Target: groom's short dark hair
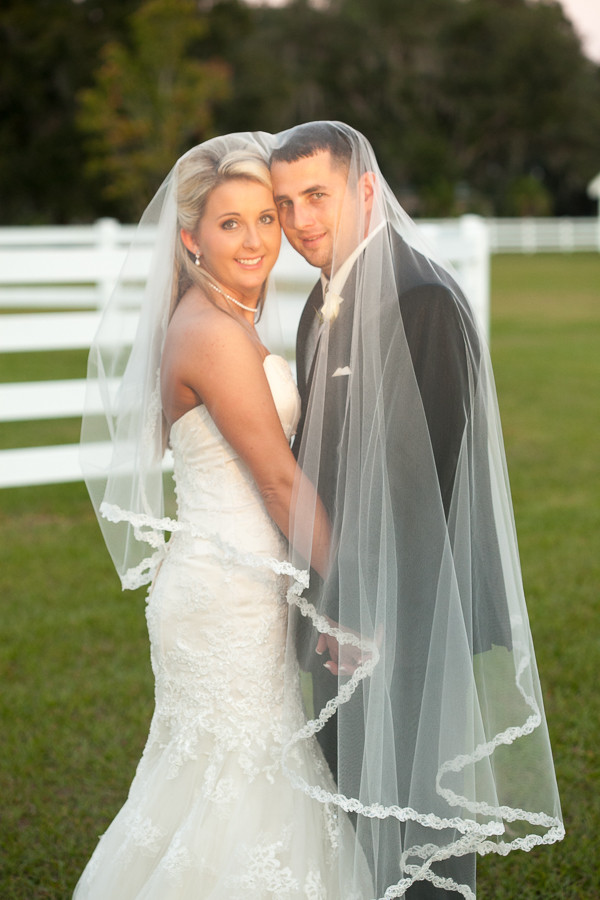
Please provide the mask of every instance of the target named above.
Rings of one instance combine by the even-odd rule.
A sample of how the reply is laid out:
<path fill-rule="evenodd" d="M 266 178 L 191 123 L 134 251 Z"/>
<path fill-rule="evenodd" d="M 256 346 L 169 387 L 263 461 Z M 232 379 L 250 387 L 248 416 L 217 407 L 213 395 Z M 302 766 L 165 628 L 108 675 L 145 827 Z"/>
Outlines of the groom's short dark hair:
<path fill-rule="evenodd" d="M 333 165 L 349 169 L 352 153 L 352 145 L 341 129 L 326 121 L 318 121 L 300 125 L 290 130 L 285 136 L 281 145 L 272 152 L 270 161 L 290 163 L 313 156 L 320 152 L 329 151 Z"/>

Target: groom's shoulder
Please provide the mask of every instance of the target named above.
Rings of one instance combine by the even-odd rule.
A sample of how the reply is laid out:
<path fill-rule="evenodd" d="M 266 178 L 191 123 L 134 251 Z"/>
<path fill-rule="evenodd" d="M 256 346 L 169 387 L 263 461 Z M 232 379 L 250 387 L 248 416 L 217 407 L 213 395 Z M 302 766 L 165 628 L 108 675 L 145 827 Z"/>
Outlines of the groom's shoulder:
<path fill-rule="evenodd" d="M 457 299 L 463 297 L 462 291 L 449 271 L 429 257 L 406 242 L 395 230 L 391 229 L 390 240 L 397 287 L 399 294 L 416 291 L 420 295 L 429 294 L 433 300 L 454 305 Z"/>

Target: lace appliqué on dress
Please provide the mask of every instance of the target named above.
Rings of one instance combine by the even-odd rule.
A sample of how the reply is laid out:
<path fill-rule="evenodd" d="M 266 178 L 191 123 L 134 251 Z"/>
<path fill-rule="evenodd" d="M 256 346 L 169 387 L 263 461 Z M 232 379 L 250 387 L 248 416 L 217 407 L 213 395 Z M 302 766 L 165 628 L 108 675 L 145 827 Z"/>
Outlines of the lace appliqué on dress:
<path fill-rule="evenodd" d="M 173 881 L 177 884 L 181 883 L 183 878 L 183 874 L 191 868 L 193 864 L 192 855 L 188 847 L 184 844 L 179 835 L 176 835 L 164 857 L 161 862 L 161 868 L 165 870 Z"/>
<path fill-rule="evenodd" d="M 123 818 L 125 829 L 126 839 L 121 846 L 119 853 L 119 862 L 123 865 L 128 865 L 136 852 L 140 852 L 147 856 L 156 856 L 160 850 L 165 836 L 165 831 L 159 826 L 152 822 L 148 816 L 144 817 L 134 808 L 129 811 L 125 811 Z"/>
<path fill-rule="evenodd" d="M 239 851 L 239 861 L 243 874 L 234 876 L 231 880 L 231 888 L 237 896 L 264 898 L 277 898 L 277 900 L 293 900 L 297 898 L 300 886 L 289 867 L 283 864 L 281 858 L 289 855 L 292 838 L 292 829 L 290 825 L 282 834 L 280 839 L 274 841 L 262 835 L 255 844 L 242 846 Z"/>

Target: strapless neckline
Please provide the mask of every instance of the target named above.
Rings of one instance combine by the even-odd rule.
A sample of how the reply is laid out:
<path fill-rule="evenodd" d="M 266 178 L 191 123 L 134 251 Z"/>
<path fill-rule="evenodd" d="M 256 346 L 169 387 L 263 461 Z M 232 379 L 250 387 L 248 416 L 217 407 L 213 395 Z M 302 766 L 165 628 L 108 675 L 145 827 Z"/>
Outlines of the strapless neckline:
<path fill-rule="evenodd" d="M 190 416 L 194 413 L 199 414 L 204 413 L 208 416 L 210 416 L 206 407 L 203 403 L 189 409 L 173 422 L 170 428 L 171 434 L 183 420 Z M 289 370 L 289 365 L 285 357 L 277 354 L 269 353 L 263 358 L 263 368 L 266 370 L 273 360 L 281 361 Z M 267 361 L 271 361 L 268 364 Z"/>
<path fill-rule="evenodd" d="M 232 446 L 224 436 L 205 405 L 201 404 L 189 410 L 174 423 L 170 437 L 177 502 L 177 520 L 196 533 L 222 533 L 223 539 L 247 552 L 253 552 L 253 538 L 245 536 L 254 533 L 260 537 L 257 521 L 260 517 L 262 531 L 270 534 L 275 528 L 279 542 L 280 534 L 268 516 L 252 474 L 236 447 Z M 280 424 L 288 441 L 294 432 L 300 413 L 299 395 L 288 362 L 283 358 L 271 354 L 263 360 L 265 374 Z M 251 511 L 252 526 L 242 513 L 243 509 Z M 280 550 L 273 550 L 270 555 L 277 557 Z M 239 397 L 237 402 L 244 405 L 244 397 Z"/>

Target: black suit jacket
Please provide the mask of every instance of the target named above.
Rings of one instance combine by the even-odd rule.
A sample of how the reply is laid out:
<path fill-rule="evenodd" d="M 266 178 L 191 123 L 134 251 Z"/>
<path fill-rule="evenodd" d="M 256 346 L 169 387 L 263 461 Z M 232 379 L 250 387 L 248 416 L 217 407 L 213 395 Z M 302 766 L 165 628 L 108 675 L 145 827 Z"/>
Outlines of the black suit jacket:
<path fill-rule="evenodd" d="M 430 262 L 408 247 L 394 231 L 384 232 L 380 239 L 390 239 L 395 266 L 397 296 L 408 347 L 426 418 L 445 515 L 449 515 L 457 463 L 466 429 L 470 427 L 473 380 L 477 373 L 481 349 L 476 329 L 466 304 L 459 306 L 455 296 L 462 296 L 459 287 L 443 272 L 437 281 Z M 338 480 L 344 477 L 346 430 L 345 416 L 348 384 L 348 377 L 332 377 L 334 372 L 349 362 L 354 313 L 352 300 L 355 272 L 351 271 L 342 293 L 345 297 L 329 333 L 324 421 L 328 424 L 322 438 L 318 491 L 330 518 L 334 519 Z M 473 557 L 474 589 L 479 600 L 473 607 L 473 651 L 480 652 L 496 644 L 510 647 L 510 633 L 498 544 L 488 524 L 493 521 L 489 475 L 478 493 L 478 516 L 486 519 L 485 542 L 473 535 Z M 307 301 L 298 326 L 296 357 L 297 374 L 302 410 L 293 449 L 298 457 L 311 395 L 314 359 L 307 359 L 307 339 L 323 301 L 321 283 L 317 282 Z M 319 608 L 336 621 L 338 599 L 336 565 L 344 563 L 340 553 L 325 586 L 316 573 L 312 572 L 308 598 L 320 597 Z M 394 456 L 388 462 L 390 485 L 394 492 Z M 471 440 L 486 440 L 486 435 L 473 434 Z M 403 515 L 399 501 L 393 515 Z M 486 616 L 478 614 L 484 607 Z"/>

